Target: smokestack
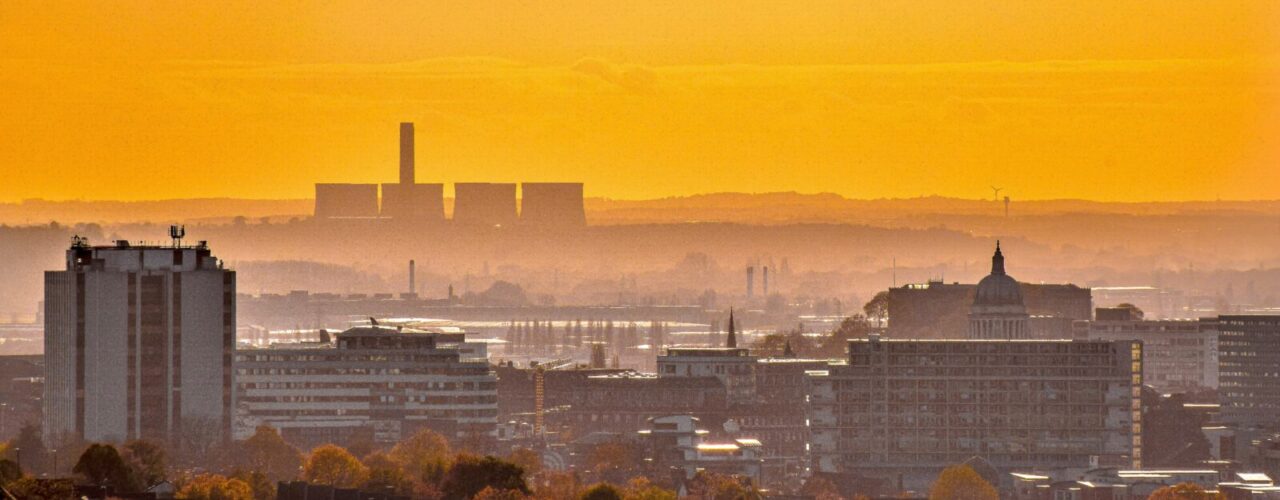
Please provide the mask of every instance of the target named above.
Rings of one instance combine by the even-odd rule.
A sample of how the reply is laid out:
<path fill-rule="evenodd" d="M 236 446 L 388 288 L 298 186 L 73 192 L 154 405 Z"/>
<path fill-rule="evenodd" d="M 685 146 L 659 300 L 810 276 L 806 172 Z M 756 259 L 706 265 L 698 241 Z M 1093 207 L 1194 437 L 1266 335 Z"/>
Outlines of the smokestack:
<path fill-rule="evenodd" d="M 763 294 L 767 299 L 769 295 L 769 267 L 764 265 L 763 270 Z"/>
<path fill-rule="evenodd" d="M 415 265 L 415 261 L 410 259 L 409 264 L 409 288 L 408 292 L 412 294 L 416 292 L 415 280 L 416 276 Z"/>
<path fill-rule="evenodd" d="M 754 266 L 748 266 L 746 270 L 747 286 L 746 293 L 748 299 L 752 298 L 754 294 Z"/>
<path fill-rule="evenodd" d="M 404 185 L 414 184 L 416 181 L 415 170 L 414 125 L 412 122 L 402 122 L 400 125 L 400 183 Z"/>

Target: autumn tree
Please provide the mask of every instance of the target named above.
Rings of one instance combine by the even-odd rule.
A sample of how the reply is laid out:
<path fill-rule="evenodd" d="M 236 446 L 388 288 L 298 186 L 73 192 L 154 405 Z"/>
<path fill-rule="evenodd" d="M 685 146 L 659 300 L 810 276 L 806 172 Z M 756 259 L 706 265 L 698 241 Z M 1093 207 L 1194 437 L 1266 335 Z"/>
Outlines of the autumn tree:
<path fill-rule="evenodd" d="M 308 482 L 342 488 L 350 488 L 358 486 L 364 481 L 366 472 L 365 467 L 360 461 L 344 448 L 327 443 L 312 450 L 304 466 L 304 477 Z"/>
<path fill-rule="evenodd" d="M 676 492 L 661 487 L 655 484 L 649 479 L 643 476 L 637 476 L 628 482 L 622 494 L 624 500 L 676 500 L 677 497 Z"/>
<path fill-rule="evenodd" d="M 238 447 L 243 451 L 235 456 L 237 465 L 249 470 L 264 472 L 271 481 L 290 480 L 297 477 L 297 472 L 303 460 L 301 452 L 285 441 L 273 427 L 264 425 L 256 428 L 255 433 Z"/>
<path fill-rule="evenodd" d="M 838 489 L 834 483 L 825 477 L 819 475 L 815 475 L 806 480 L 801 490 L 802 494 L 813 497 L 817 500 L 840 500 L 842 497 Z"/>
<path fill-rule="evenodd" d="M 539 500 L 576 500 L 581 495 L 582 487 L 575 473 L 568 471 L 559 471 L 545 470 L 531 478 L 534 487 L 535 495 Z"/>
<path fill-rule="evenodd" d="M 498 489 L 491 486 L 486 486 L 472 497 L 472 500 L 523 500 L 527 498 L 526 494 L 518 490 L 508 489 Z"/>
<path fill-rule="evenodd" d="M 509 460 L 522 468 L 528 477 L 531 477 L 538 474 L 542 469 L 541 455 L 535 451 L 528 448 L 518 447 L 513 450 L 508 457 Z"/>
<path fill-rule="evenodd" d="M 639 473 L 642 459 L 640 450 L 635 446 L 627 442 L 619 441 L 612 441 L 598 444 L 591 449 L 587 457 L 587 466 L 602 479 L 617 483 L 621 483 Z"/>
<path fill-rule="evenodd" d="M 270 482 L 265 473 L 258 471 L 242 471 L 235 471 L 228 479 L 237 479 L 249 485 L 254 500 L 276 500 L 276 485 Z"/>
<path fill-rule="evenodd" d="M 588 488 L 581 496 L 579 500 L 622 500 L 622 494 L 617 488 L 607 483 L 598 483 Z"/>
<path fill-rule="evenodd" d="M 523 471 L 518 465 L 490 456 L 480 457 L 465 454 L 458 456 L 441 483 L 441 490 L 446 500 L 462 500 L 469 499 L 486 487 L 492 487 L 501 490 L 515 490 L 527 495 L 530 491 L 523 477 Z"/>
<path fill-rule="evenodd" d="M 215 474 L 202 474 L 194 478 L 179 491 L 178 498 L 189 500 L 255 500 L 251 486 L 242 480 L 229 478 Z"/>
<path fill-rule="evenodd" d="M 376 452 L 365 458 L 364 463 L 367 469 L 367 475 L 362 488 L 371 491 L 381 492 L 385 491 L 400 495 L 408 496 L 413 493 L 414 485 L 413 479 L 408 476 L 400 465 L 387 454 Z"/>
<path fill-rule="evenodd" d="M 1202 487 L 1193 483 L 1180 483 L 1175 485 L 1162 487 L 1156 490 L 1149 495 L 1148 500 L 1219 500 L 1226 497 L 1220 493 L 1212 493 L 1208 492 Z"/>
<path fill-rule="evenodd" d="M 432 484 L 438 484 L 442 479 L 449 466 L 452 454 L 448 441 L 441 435 L 428 429 L 422 429 L 406 440 L 399 443 L 392 448 L 389 457 L 403 468 L 405 473 L 411 480 Z"/>
<path fill-rule="evenodd" d="M 41 479 L 30 476 L 26 476 L 10 484 L 6 487 L 14 497 L 24 500 L 65 500 L 75 498 L 75 487 L 72 481 L 67 479 Z"/>
<path fill-rule="evenodd" d="M 95 443 L 84 451 L 73 468 L 73 472 L 81 476 L 90 484 L 101 486 L 108 486 L 114 491 L 124 493 L 139 491 L 139 488 L 130 468 L 121 456 L 115 447 L 109 444 L 99 444 Z"/>
<path fill-rule="evenodd" d="M 706 471 L 697 472 L 689 484 L 689 496 L 709 500 L 745 500 L 762 498 L 759 492 L 751 483 L 749 479 Z"/>
<path fill-rule="evenodd" d="M 967 465 L 962 464 L 950 466 L 944 469 L 929 491 L 929 500 L 998 500 L 999 495 L 996 489 L 979 475 L 973 468 Z"/>

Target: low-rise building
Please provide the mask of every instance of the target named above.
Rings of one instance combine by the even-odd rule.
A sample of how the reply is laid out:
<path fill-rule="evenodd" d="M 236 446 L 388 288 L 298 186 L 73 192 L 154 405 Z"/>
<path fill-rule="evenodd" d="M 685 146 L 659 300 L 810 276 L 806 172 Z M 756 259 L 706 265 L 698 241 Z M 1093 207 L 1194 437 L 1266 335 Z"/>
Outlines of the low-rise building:
<path fill-rule="evenodd" d="M 259 424 L 277 428 L 285 439 L 305 447 L 330 442 L 341 443 L 357 432 L 372 430 L 374 442 L 393 443 L 422 428 L 430 428 L 453 439 L 484 440 L 495 431 L 497 411 L 496 379 L 484 356 L 483 347 L 466 343 L 464 335 L 375 325 L 352 328 L 337 334 L 334 342 L 277 344 L 269 348 L 249 348 L 236 351 L 236 384 L 239 397 L 235 425 L 236 437 L 247 438 Z"/>
<path fill-rule="evenodd" d="M 639 431 L 650 475 L 660 481 L 669 478 L 673 480 L 686 480 L 692 478 L 700 470 L 751 478 L 758 486 L 762 478 L 763 458 L 761 441 L 754 439 L 739 439 L 720 441 L 712 441 L 705 438 L 710 432 L 699 427 L 700 419 L 687 415 L 671 415 L 649 419 L 648 428 Z M 675 474 L 668 474 L 672 471 L 679 471 Z"/>

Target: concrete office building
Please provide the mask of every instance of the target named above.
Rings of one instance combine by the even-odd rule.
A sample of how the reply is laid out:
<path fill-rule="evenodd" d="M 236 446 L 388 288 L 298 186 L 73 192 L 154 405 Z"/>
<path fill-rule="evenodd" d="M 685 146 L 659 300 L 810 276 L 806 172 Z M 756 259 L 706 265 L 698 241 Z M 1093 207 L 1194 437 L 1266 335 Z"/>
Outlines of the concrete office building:
<path fill-rule="evenodd" d="M 831 365 L 827 373 L 813 375 L 810 394 L 811 450 L 815 471 L 897 479 L 900 472 L 908 487 L 927 486 L 943 467 L 979 457 L 1001 470 L 1023 469 L 1086 468 L 1099 465 L 1140 466 L 1142 359 L 1142 343 L 1130 341 L 1012 340 L 893 340 L 876 337 L 849 341 L 849 363 Z"/>
<path fill-rule="evenodd" d="M 1198 320 L 1143 320 L 1127 309 L 1111 309 L 1099 308 L 1094 321 L 1076 321 L 1073 325 L 1073 338 L 1080 339 L 1115 341 L 1124 340 L 1137 340 L 1144 343 L 1144 382 L 1163 393 L 1185 392 L 1218 387 L 1219 376 L 1217 319 L 1211 317 Z"/>
<path fill-rule="evenodd" d="M 520 218 L 522 223 L 541 226 L 568 227 L 582 226 L 586 224 L 582 183 L 526 183 L 521 184 L 521 205 Z"/>
<path fill-rule="evenodd" d="M 241 349 L 236 352 L 236 384 L 240 399 L 235 422 L 236 438 L 247 438 L 259 424 L 277 428 L 288 441 L 307 447 L 329 442 L 342 443 L 356 432 L 372 430 L 375 442 L 392 443 L 409 436 L 421 428 L 430 428 L 452 439 L 484 440 L 495 431 L 497 415 L 497 382 L 482 345 L 466 343 L 464 334 L 379 326 L 355 327 L 337 334 L 335 343 L 277 344 L 271 347 Z"/>
<path fill-rule="evenodd" d="M 45 335 L 44 438 L 51 444 L 69 437 L 85 441 L 115 441 L 146 439 L 165 442 L 184 434 L 206 433 L 210 439 L 225 437 L 230 429 L 230 410 L 235 404 L 232 383 L 232 356 L 235 340 L 235 272 L 224 269 L 204 242 L 190 247 L 180 244 L 181 229 L 173 228 L 173 246 L 132 245 L 122 240 L 111 246 L 92 246 L 78 237 L 66 253 L 66 270 L 45 272 Z"/>
<path fill-rule="evenodd" d="M 372 218 L 379 216 L 378 193 L 378 184 L 321 184 L 317 183 L 315 187 L 315 217 L 319 219 L 352 218 Z"/>
<path fill-rule="evenodd" d="M 1219 395 L 1223 421 L 1244 429 L 1256 428 L 1280 431 L 1280 315 L 1224 315 L 1218 317 L 1217 327 L 1219 334 Z"/>
<path fill-rule="evenodd" d="M 516 184 L 510 183 L 455 183 L 455 202 L 452 221 L 457 224 L 476 226 L 511 226 L 517 221 L 516 196 Z"/>

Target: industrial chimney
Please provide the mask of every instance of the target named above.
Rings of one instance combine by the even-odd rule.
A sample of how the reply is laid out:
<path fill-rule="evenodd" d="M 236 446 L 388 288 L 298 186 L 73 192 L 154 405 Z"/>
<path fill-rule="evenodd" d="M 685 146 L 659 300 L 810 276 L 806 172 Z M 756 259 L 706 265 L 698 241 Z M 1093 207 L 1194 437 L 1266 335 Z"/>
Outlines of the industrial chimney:
<path fill-rule="evenodd" d="M 403 185 L 413 185 L 416 181 L 415 170 L 414 125 L 412 122 L 402 122 L 400 125 L 400 183 Z"/>
<path fill-rule="evenodd" d="M 769 266 L 763 266 L 763 295 L 767 298 L 769 295 Z"/>
<path fill-rule="evenodd" d="M 412 294 L 416 293 L 415 279 L 416 277 L 415 264 L 415 260 L 409 260 L 409 288 L 408 293 Z"/>
<path fill-rule="evenodd" d="M 748 266 L 746 269 L 747 286 L 746 290 L 746 294 L 748 299 L 752 298 L 754 294 L 754 266 Z"/>

